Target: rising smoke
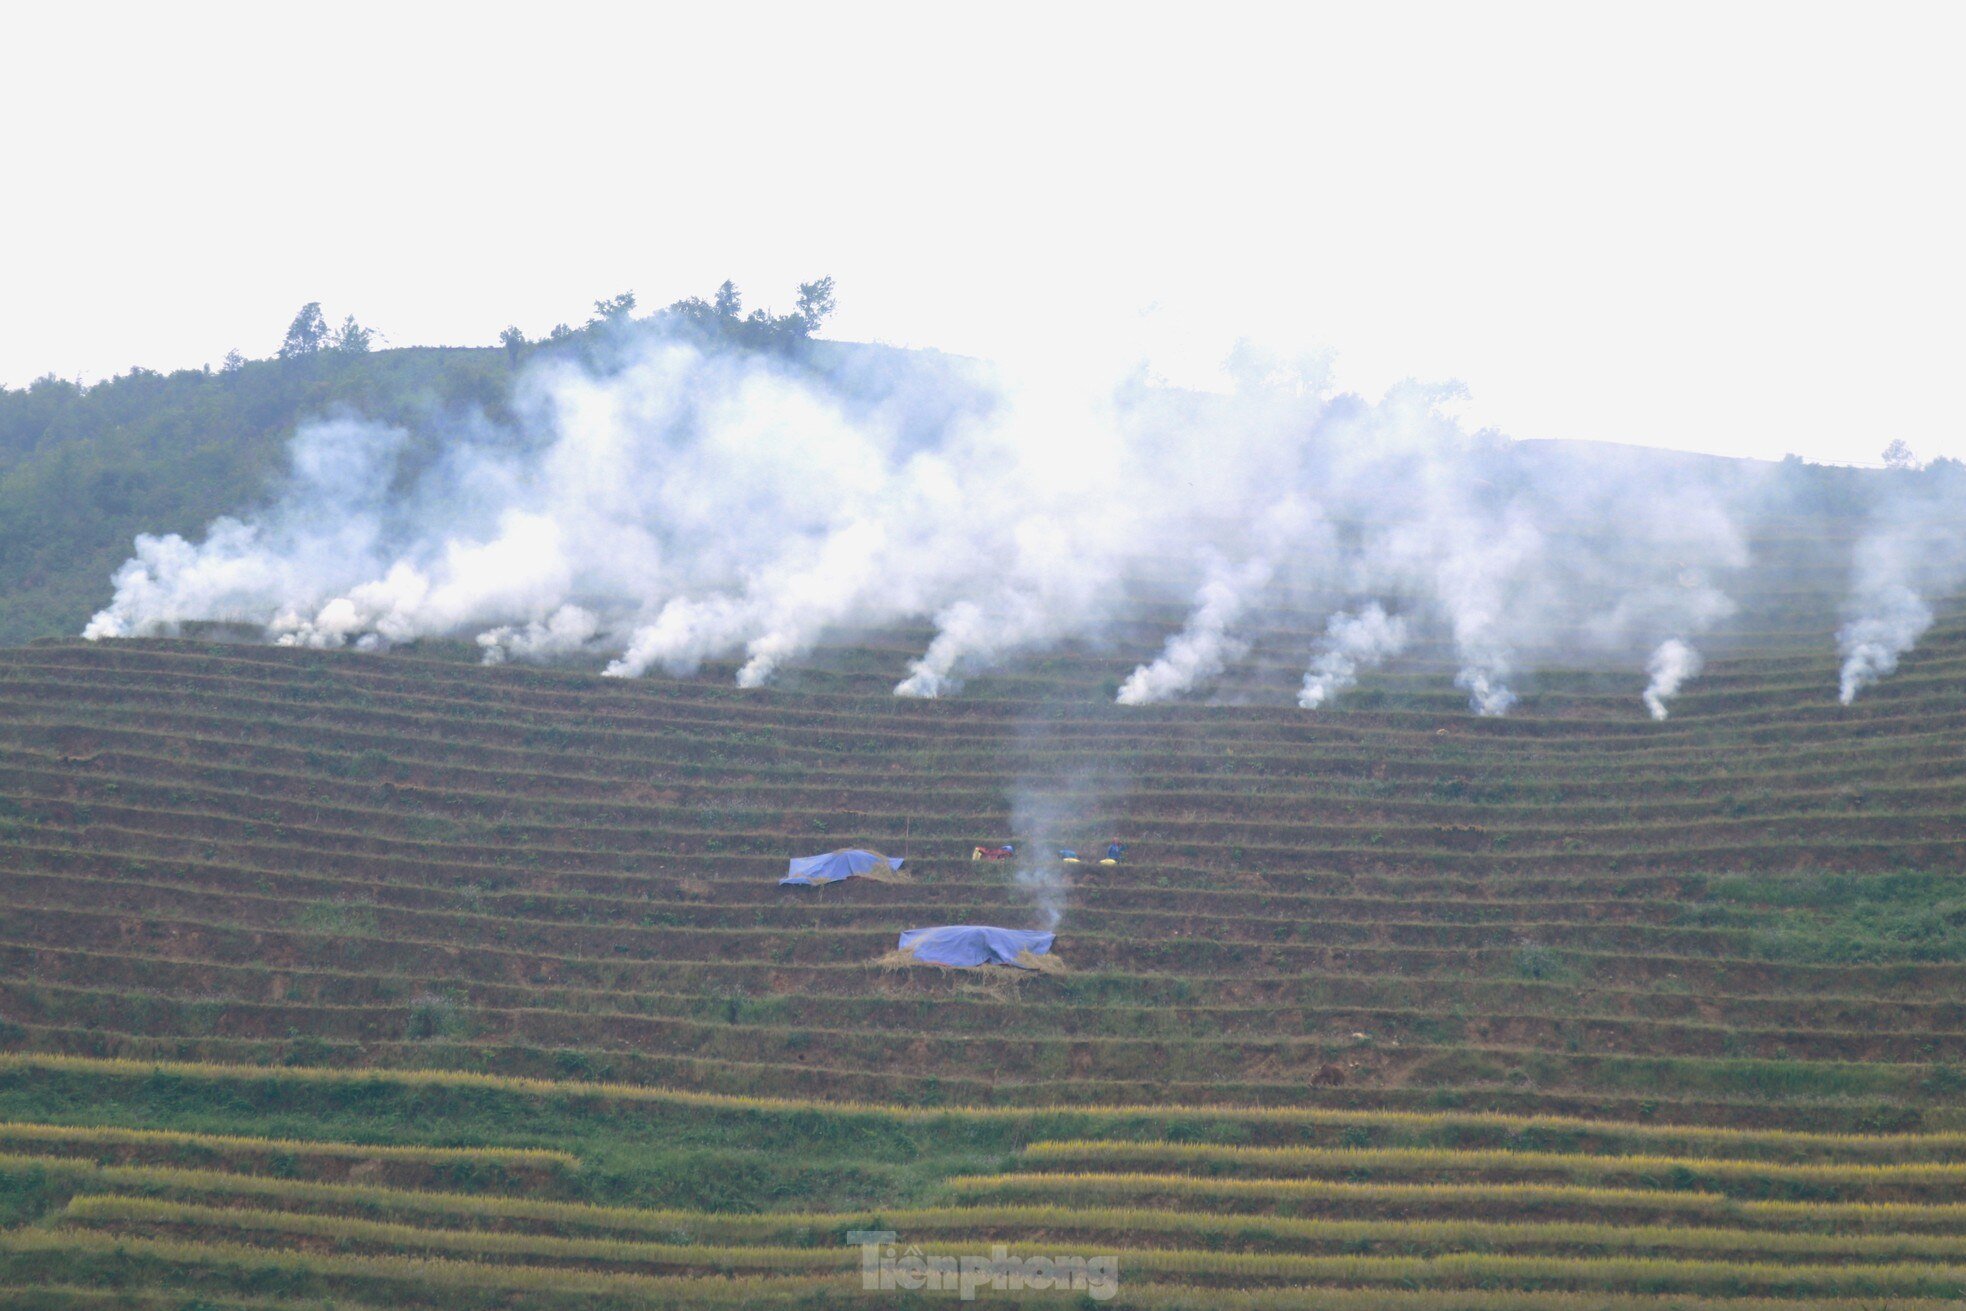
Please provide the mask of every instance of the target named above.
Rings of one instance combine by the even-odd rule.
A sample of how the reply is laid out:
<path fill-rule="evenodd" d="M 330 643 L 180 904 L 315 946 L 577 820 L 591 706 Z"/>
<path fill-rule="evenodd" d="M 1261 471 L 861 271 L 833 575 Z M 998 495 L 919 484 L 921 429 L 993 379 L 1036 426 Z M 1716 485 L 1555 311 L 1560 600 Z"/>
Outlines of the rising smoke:
<path fill-rule="evenodd" d="M 1059 741 L 1049 728 L 1026 724 L 1020 729 L 1018 750 L 1027 763 L 1009 794 L 1009 817 L 1017 848 L 1011 874 L 1012 887 L 1031 907 L 1035 928 L 1056 930 L 1070 911 L 1074 868 L 1061 857 L 1061 848 L 1078 850 L 1086 862 L 1098 859 L 1127 788 L 1124 778 L 1110 767 L 1088 761 Z M 1036 754 L 1062 754 L 1067 762 L 1040 768 L 1029 761 Z M 1082 850 L 1070 844 L 1097 843 Z"/>
<path fill-rule="evenodd" d="M 1647 670 L 1650 680 L 1641 698 L 1654 721 L 1668 718 L 1667 701 L 1678 693 L 1685 682 L 1699 674 L 1703 666 L 1702 658 L 1697 650 L 1681 639 L 1671 637 L 1657 647 L 1647 662 Z"/>
<path fill-rule="evenodd" d="M 894 692 L 932 698 L 1017 653 L 1106 633 L 1145 603 L 1183 606 L 1187 619 L 1117 690 L 1126 705 L 1192 695 L 1223 677 L 1276 608 L 1309 605 L 1323 636 L 1304 640 L 1301 706 L 1328 707 L 1368 669 L 1409 649 L 1444 654 L 1476 714 L 1505 714 L 1523 677 L 1558 654 L 1591 653 L 1647 669 L 1646 706 L 1656 715 L 1698 663 L 1688 642 L 1733 612 L 1727 579 L 1747 563 L 1746 526 L 1758 508 L 1756 478 L 1508 440 L 1458 424 L 1456 390 L 1402 383 L 1377 400 L 1334 391 L 1320 361 L 1286 367 L 1242 351 L 1223 390 L 1182 390 L 1138 370 L 1113 376 L 1059 370 L 1034 380 L 938 354 L 816 343 L 792 356 L 713 347 L 638 323 L 586 358 L 546 355 L 519 376 L 506 420 L 436 414 L 410 431 L 341 414 L 303 424 L 292 443 L 290 475 L 264 509 L 212 523 L 200 540 L 143 535 L 86 637 L 168 635 L 189 620 L 248 625 L 287 645 L 376 649 L 438 635 L 473 638 L 487 662 L 583 659 L 617 676 L 694 673 L 705 661 L 737 659 L 740 684 L 760 687 L 832 636 L 927 619 L 934 635 Z M 1918 556 L 1901 524 L 1916 513 L 1884 524 L 1861 549 L 1845 646 L 1844 699 L 1891 667 L 1930 621 L 1929 597 L 1966 576 Z"/>
<path fill-rule="evenodd" d="M 1312 506 L 1293 494 L 1276 501 L 1262 516 L 1255 534 L 1254 553 L 1234 562 L 1217 554 L 1210 560 L 1188 621 L 1152 662 L 1138 667 L 1118 690 L 1117 701 L 1134 706 L 1174 698 L 1212 680 L 1247 652 L 1248 645 L 1234 630 L 1264 598 L 1283 566 L 1293 558 L 1312 558 L 1331 552 L 1331 532 Z"/>
<path fill-rule="evenodd" d="M 1933 601 L 1953 595 L 1966 580 L 1966 468 L 1950 462 L 1918 472 L 1896 471 L 1885 475 L 1890 481 L 1870 507 L 1868 528 L 1855 547 L 1846 622 L 1837 635 L 1842 662 L 1839 689 L 1840 703 L 1850 705 L 1862 691 L 1895 671 L 1902 656 L 1911 650 L 1935 620 Z"/>
<path fill-rule="evenodd" d="M 1900 657 L 1911 649 L 1933 622 L 1933 612 L 1917 592 L 1901 583 L 1869 578 L 1859 584 L 1856 599 L 1863 613 L 1840 628 L 1837 641 L 1844 660 L 1840 672 L 1839 701 L 1849 706 L 1863 690 L 1896 670 Z"/>
<path fill-rule="evenodd" d="M 1371 668 L 1400 653 L 1408 642 L 1405 620 L 1388 614 L 1376 601 L 1357 612 L 1333 615 L 1298 696 L 1298 705 L 1308 710 L 1323 707 L 1334 697 L 1357 684 L 1360 671 Z"/>
<path fill-rule="evenodd" d="M 1068 907 L 1071 882 L 1065 862 L 1052 851 L 1027 843 L 1017 855 L 1012 878 L 1015 889 L 1028 899 L 1032 908 L 1035 927 L 1048 931 L 1056 930 L 1063 922 Z"/>

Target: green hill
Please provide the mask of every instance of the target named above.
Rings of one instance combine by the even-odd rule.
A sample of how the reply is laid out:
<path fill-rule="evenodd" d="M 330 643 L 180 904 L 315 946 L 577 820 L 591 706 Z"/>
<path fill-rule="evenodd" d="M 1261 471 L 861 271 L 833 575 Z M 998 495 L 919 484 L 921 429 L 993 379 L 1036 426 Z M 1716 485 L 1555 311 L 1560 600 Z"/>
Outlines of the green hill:
<path fill-rule="evenodd" d="M 0 393 L 0 1280 L 10 1308 L 326 1308 L 929 1307 L 962 1298 L 911 1262 L 967 1262 L 980 1305 L 1464 1309 L 1942 1307 L 1966 1299 L 1966 736 L 1966 624 L 1953 607 L 1892 676 L 1840 707 L 1836 632 L 1879 486 L 1939 509 L 1957 468 L 1928 477 L 1527 442 L 1493 467 L 1533 498 L 1582 484 L 1754 486 L 1753 538 L 1736 565 L 1664 555 L 1583 514 L 1560 518 L 1537 548 L 1589 609 L 1626 573 L 1684 587 L 1720 568 L 1733 610 L 1699 641 L 1708 663 L 1659 723 L 1645 715 L 1632 653 L 1524 630 L 1509 718 L 1471 717 L 1450 632 L 1436 624 L 1325 712 L 1286 711 L 1338 597 L 1284 570 L 1207 704 L 1115 705 L 1116 689 L 1188 621 L 1191 584 L 1160 588 L 1155 557 L 1083 638 L 1005 660 L 942 700 L 892 692 L 935 635 L 927 624 L 834 634 L 758 690 L 736 688 L 734 661 L 687 678 L 599 678 L 599 644 L 552 668 L 479 665 L 472 641 L 416 641 L 383 655 L 286 649 L 196 622 L 185 640 L 76 641 L 139 532 L 189 534 L 276 496 L 296 424 L 345 411 L 415 432 L 401 478 L 465 417 L 504 423 L 513 367 L 527 350 L 590 350 L 598 332 L 515 350 L 348 351 Z M 898 957 L 897 934 L 931 924 L 1037 925 L 1054 903 L 1064 912 L 1049 970 L 940 970 Z M 882 348 L 806 340 L 818 316 L 772 319 L 684 301 L 666 313 L 711 349 L 792 351 L 846 379 L 889 372 Z M 781 888 L 786 859 L 846 845 L 906 856 L 903 879 Z M 1013 1285 L 991 1249 L 1064 1261 L 1065 1289 Z M 892 1233 L 887 1286 L 864 1287 L 860 1238 Z M 1129 848 L 1119 865 L 1045 859 L 1058 844 L 1096 853 L 1116 834 Z M 1024 861 L 977 861 L 975 847 L 1017 840 Z"/>
<path fill-rule="evenodd" d="M 809 336 L 833 310 L 831 278 L 800 285 L 797 312 L 777 317 L 760 309 L 738 318 L 735 288 L 727 282 L 714 305 L 694 296 L 637 318 L 632 291 L 594 303 L 595 316 L 580 328 L 557 327 L 549 338 L 531 343 L 509 328 L 500 348 L 419 347 L 371 351 L 373 333 L 349 319 L 339 333 L 330 332 L 317 303 L 302 307 L 277 358 L 258 360 L 229 356 L 223 369 L 182 370 L 166 375 L 142 367 L 87 387 L 49 375 L 20 390 L 0 387 L 0 646 L 76 633 L 112 595 L 111 579 L 140 533 L 197 536 L 218 516 L 249 516 L 274 498 L 288 470 L 289 443 L 302 422 L 343 414 L 419 432 L 405 475 L 441 453 L 449 428 L 509 422 L 513 377 L 524 365 L 568 358 L 597 367 L 618 367 L 618 344 L 647 335 L 689 341 L 704 351 L 834 360 L 843 351 L 877 360 L 887 348 L 818 341 Z"/>
<path fill-rule="evenodd" d="M 284 469 L 287 443 L 301 418 L 348 409 L 388 422 L 407 422 L 432 411 L 479 409 L 496 414 L 505 402 L 511 366 L 502 350 L 418 348 L 365 353 L 325 351 L 301 359 L 249 361 L 225 372 L 187 370 L 165 375 L 141 369 L 86 388 L 48 377 L 22 389 L 0 389 L 0 645 L 75 633 L 111 596 L 111 578 L 138 533 L 197 533 L 214 518 L 255 506 Z"/>

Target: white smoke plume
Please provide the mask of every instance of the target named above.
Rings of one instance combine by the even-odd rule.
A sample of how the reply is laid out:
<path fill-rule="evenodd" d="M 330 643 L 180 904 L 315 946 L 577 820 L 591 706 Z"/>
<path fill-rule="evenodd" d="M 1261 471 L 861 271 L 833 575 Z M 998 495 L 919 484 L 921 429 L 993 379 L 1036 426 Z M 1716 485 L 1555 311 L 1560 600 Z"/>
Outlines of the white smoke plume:
<path fill-rule="evenodd" d="M 594 614 L 576 605 L 566 604 L 556 610 L 544 621 L 530 621 L 523 626 L 503 625 L 480 634 L 476 640 L 484 652 L 484 663 L 502 664 L 507 658 L 533 662 L 546 662 L 582 650 L 599 633 L 599 620 Z"/>
<path fill-rule="evenodd" d="M 1966 580 L 1966 468 L 1953 461 L 1937 461 L 1923 469 L 1892 471 L 1880 476 L 1888 480 L 1870 505 L 1868 527 L 1853 553 L 1846 622 L 1837 634 L 1841 660 L 1839 702 L 1848 706 L 1867 688 L 1892 673 L 1935 621 L 1934 601 L 1952 596 Z"/>
<path fill-rule="evenodd" d="M 1181 390 L 1135 370 L 1022 376 L 932 353 L 818 343 L 794 357 L 709 347 L 640 324 L 588 358 L 546 354 L 519 376 L 505 421 L 441 413 L 401 428 L 338 415 L 305 423 L 293 441 L 291 474 L 262 509 L 213 522 L 200 539 L 143 535 L 86 637 L 168 635 L 190 620 L 253 626 L 277 643 L 378 648 L 435 636 L 474 639 L 487 662 L 577 659 L 619 676 L 692 673 L 708 662 L 734 661 L 741 685 L 764 686 L 825 641 L 930 620 L 935 633 L 894 691 L 937 697 L 1017 653 L 1104 636 L 1140 602 L 1186 607 L 1184 626 L 1119 689 L 1127 705 L 1190 695 L 1225 677 L 1280 606 L 1351 607 L 1333 620 L 1303 682 L 1302 705 L 1327 705 L 1366 668 L 1410 646 L 1444 642 L 1475 713 L 1506 712 L 1522 679 L 1556 656 L 1591 652 L 1638 667 L 1667 638 L 1690 641 L 1732 613 L 1727 576 L 1747 563 L 1747 524 L 1758 511 L 1758 477 L 1556 444 L 1518 443 L 1460 427 L 1454 389 L 1401 384 L 1377 400 L 1333 392 L 1319 362 L 1289 369 L 1240 351 L 1224 391 Z M 1916 641 L 1944 578 L 1898 549 L 1890 519 L 1863 553 L 1845 644 L 1846 698 Z"/>
<path fill-rule="evenodd" d="M 965 677 L 1017 651 L 1099 631 L 1111 618 L 1129 572 L 1140 567 L 1149 543 L 1142 530 L 1152 517 L 1193 530 L 1194 509 L 1184 511 L 1170 489 L 1193 462 L 1194 451 L 1172 448 L 1153 461 L 1130 429 L 1129 413 L 1144 406 L 1138 389 L 1055 374 L 1007 388 L 987 421 L 958 430 L 958 441 L 940 470 L 949 490 L 938 536 L 924 548 L 936 563 L 928 586 L 937 634 L 894 691 L 907 697 L 935 697 L 959 689 Z"/>
<path fill-rule="evenodd" d="M 1292 495 L 1272 506 L 1261 518 L 1256 554 L 1234 563 L 1218 556 L 1211 561 L 1188 621 L 1152 662 L 1137 667 L 1116 693 L 1119 704 L 1136 705 L 1171 699 L 1210 681 L 1247 652 L 1248 643 L 1235 635 L 1234 629 L 1262 599 L 1289 552 L 1329 551 L 1328 541 L 1310 542 L 1313 531 L 1329 529 L 1303 501 Z"/>
<path fill-rule="evenodd" d="M 1330 618 L 1317 655 L 1313 658 L 1297 700 L 1300 708 L 1320 709 L 1334 697 L 1356 685 L 1361 671 L 1377 666 L 1403 651 L 1409 638 L 1405 619 L 1388 613 L 1375 601 L 1355 613 L 1340 613 Z"/>
<path fill-rule="evenodd" d="M 1540 532 L 1525 520 L 1512 513 L 1498 530 L 1471 536 L 1446 550 L 1438 562 L 1433 580 L 1435 597 L 1447 614 L 1461 666 L 1454 683 L 1469 693 L 1470 709 L 1479 716 L 1505 715 L 1518 698 L 1508 684 L 1514 665 L 1516 611 L 1511 607 L 1511 590 L 1522 586 L 1525 568 L 1544 550 Z M 1533 599 L 1526 595 L 1519 600 L 1526 607 Z"/>
<path fill-rule="evenodd" d="M 1841 704 L 1850 705 L 1864 689 L 1895 672 L 1901 657 L 1912 649 L 1934 621 L 1933 612 L 1917 592 L 1899 582 L 1874 582 L 1861 590 L 1865 614 L 1840 628 L 1837 641 L 1843 660 L 1840 672 L 1839 697 Z"/>
<path fill-rule="evenodd" d="M 1266 586 L 1275 573 L 1276 561 L 1261 556 L 1232 565 L 1217 560 L 1203 585 L 1194 610 L 1183 629 L 1168 640 L 1161 653 L 1151 662 L 1134 669 L 1115 696 L 1119 704 L 1138 705 L 1170 699 L 1220 675 L 1229 664 L 1247 652 L 1247 643 L 1232 635 L 1230 627 L 1243 617 L 1252 596 Z"/>
<path fill-rule="evenodd" d="M 905 579 L 931 580 L 905 563 L 925 547 L 906 522 L 936 513 L 939 490 L 956 485 L 933 456 L 905 450 L 921 401 L 903 386 L 832 392 L 780 363 L 657 339 L 639 343 L 622 368 L 602 374 L 564 360 L 537 368 L 519 385 L 516 432 L 456 422 L 439 457 L 411 470 L 405 433 L 344 418 L 304 424 L 293 445 L 293 474 L 272 507 L 250 521 L 218 520 L 196 546 L 176 536 L 139 538 L 135 557 L 117 573 L 115 598 L 87 627 L 90 638 L 169 633 L 187 619 L 260 625 L 274 641 L 310 646 L 389 645 L 432 635 L 475 635 L 489 661 L 612 652 L 611 673 L 686 672 L 704 660 L 744 649 L 747 681 L 764 681 L 780 661 L 807 648 L 830 622 L 886 622 L 921 608 Z M 936 373 L 936 395 L 985 396 L 955 365 L 918 365 Z"/>
<path fill-rule="evenodd" d="M 1703 661 L 1698 651 L 1680 638 L 1670 638 L 1660 644 L 1648 659 L 1647 670 L 1650 680 L 1641 697 L 1653 719 L 1661 721 L 1668 717 L 1667 700 L 1678 694 L 1683 684 L 1701 672 Z"/>

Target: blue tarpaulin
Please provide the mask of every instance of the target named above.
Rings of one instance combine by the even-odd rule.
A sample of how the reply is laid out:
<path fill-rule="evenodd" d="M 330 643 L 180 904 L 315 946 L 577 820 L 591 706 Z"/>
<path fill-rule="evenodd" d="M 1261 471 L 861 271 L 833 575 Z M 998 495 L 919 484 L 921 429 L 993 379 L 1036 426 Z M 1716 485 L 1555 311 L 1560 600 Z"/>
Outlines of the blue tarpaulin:
<path fill-rule="evenodd" d="M 899 871 L 904 863 L 901 857 L 886 857 L 862 849 L 842 849 L 820 855 L 790 859 L 787 876 L 780 881 L 781 885 L 815 886 L 842 880 L 877 869 L 884 865 L 891 871 Z"/>
<path fill-rule="evenodd" d="M 1017 930 L 985 926 L 958 925 L 915 929 L 901 933 L 899 941 L 900 950 L 911 951 L 919 961 L 961 967 L 978 966 L 993 963 L 1015 965 L 1021 952 L 1028 951 L 1037 956 L 1051 951 L 1055 935 L 1049 932 Z"/>

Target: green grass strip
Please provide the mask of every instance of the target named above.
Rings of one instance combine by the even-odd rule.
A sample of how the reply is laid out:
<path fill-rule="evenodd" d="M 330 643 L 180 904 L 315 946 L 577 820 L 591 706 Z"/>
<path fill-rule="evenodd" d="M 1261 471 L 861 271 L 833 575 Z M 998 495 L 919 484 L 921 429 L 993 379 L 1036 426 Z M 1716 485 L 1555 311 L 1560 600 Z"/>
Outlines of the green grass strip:
<path fill-rule="evenodd" d="M 1966 1187 L 1966 1162 L 1798 1163 L 1722 1158 L 1483 1149 L 1230 1146 L 1188 1143 L 1101 1140 L 1037 1141 L 1024 1148 L 1024 1157 L 1035 1164 L 1087 1162 L 1097 1166 L 1129 1164 L 1174 1168 L 1247 1169 L 1255 1173 L 1279 1170 L 1358 1173 L 1363 1171 L 1545 1173 L 1575 1178 L 1650 1176 L 1740 1181 L 1776 1181 L 1856 1187 L 1892 1184 Z"/>
<path fill-rule="evenodd" d="M 1857 1265 L 1691 1260 L 1627 1257 L 1581 1259 L 1460 1253 L 1429 1257 L 1249 1254 L 1153 1249 L 1116 1249 L 1122 1274 L 1307 1284 L 1493 1287 L 1499 1284 L 1525 1288 L 1745 1294 L 1966 1297 L 1966 1266 L 1899 1262 Z M 859 1266 L 859 1250 L 659 1243 L 546 1237 L 498 1232 L 436 1230 L 326 1216 L 178 1204 L 106 1195 L 74 1199 L 63 1219 L 89 1224 L 152 1225 L 240 1230 L 280 1236 L 300 1235 L 343 1244 L 377 1244 L 400 1250 L 675 1267 L 678 1272 L 759 1273 L 854 1271 Z M 921 1248 L 931 1255 L 979 1254 L 975 1244 L 926 1243 Z"/>
<path fill-rule="evenodd" d="M 209 1301 L 213 1285 L 229 1279 L 262 1295 L 247 1305 L 332 1304 L 362 1311 L 347 1298 L 358 1295 L 395 1311 L 502 1311 L 518 1304 L 541 1311 L 595 1311 L 799 1306 L 804 1311 L 865 1311 L 870 1302 L 858 1283 L 833 1278 L 690 1278 L 597 1273 L 561 1267 L 496 1266 L 438 1258 L 309 1254 L 238 1243 L 158 1240 L 74 1230 L 32 1230 L 0 1234 L 0 1272 L 27 1262 L 61 1267 L 71 1279 L 88 1275 L 119 1290 L 138 1283 L 196 1288 Z M 1115 1311 L 1497 1311 L 1750 1311 L 1880 1311 L 1875 1298 L 1697 1297 L 1591 1292 L 1320 1288 L 1248 1291 L 1130 1282 L 1122 1269 L 1119 1295 L 1105 1305 Z M 1951 1299 L 1894 1298 L 1889 1311 L 1956 1311 Z M 1015 1304 L 985 1295 L 971 1306 L 993 1310 Z M 266 1303 L 263 1290 L 285 1285 L 290 1296 Z"/>
<path fill-rule="evenodd" d="M 1789 1227 L 1877 1228 L 1889 1232 L 1915 1228 L 1957 1233 L 1966 1223 L 1966 1202 L 1935 1203 L 1742 1199 L 1711 1192 L 1575 1186 L 1550 1183 L 1391 1183 L 1322 1179 L 1205 1177 L 1189 1174 L 1062 1172 L 955 1175 L 942 1184 L 951 1195 L 966 1198 L 997 1196 L 1035 1199 L 1041 1204 L 1101 1204 L 1116 1197 L 1268 1203 L 1324 1203 L 1335 1207 L 1376 1205 L 1392 1208 L 1430 1207 L 1454 1215 L 1464 1208 L 1491 1215 L 1528 1211 L 1578 1212 L 1623 1210 L 1650 1215 L 1683 1215 L 1727 1223 L 1759 1223 Z"/>
<path fill-rule="evenodd" d="M 503 1093 L 550 1101 L 596 1101 L 715 1111 L 866 1117 L 907 1124 L 995 1123 L 1016 1126 L 1058 1117 L 1093 1124 L 1103 1121 L 1145 1121 L 1148 1126 L 1179 1120 L 1262 1126 L 1379 1126 L 1404 1129 L 1488 1130 L 1519 1135 L 1590 1134 L 1644 1141 L 1709 1144 L 1733 1153 L 1759 1146 L 1765 1150 L 1876 1155 L 1944 1155 L 1966 1152 L 1966 1131 L 1925 1134 L 1853 1134 L 1779 1130 L 1751 1130 L 1471 1112 L 1356 1111 L 1305 1107 L 1213 1107 L 1146 1104 L 1024 1107 L 984 1106 L 949 1108 L 696 1092 L 617 1082 L 581 1082 L 443 1070 L 347 1070 L 316 1067 L 275 1067 L 202 1062 L 136 1060 L 35 1053 L 0 1053 L 0 1071 L 51 1071 L 137 1079 L 155 1076 L 214 1082 L 253 1082 L 338 1086 L 358 1089 L 443 1088 Z"/>
<path fill-rule="evenodd" d="M 1674 1245 L 1705 1250 L 1740 1249 L 1948 1259 L 1966 1252 L 1966 1202 L 1924 1206 L 1913 1204 L 1737 1202 L 1711 1194 L 1665 1194 L 1562 1187 L 1334 1184 L 1301 1193 L 1359 1205 L 1378 1199 L 1409 1207 L 1417 1201 L 1447 1200 L 1491 1216 L 1523 1201 L 1554 1198 L 1581 1211 L 1635 1200 L 1706 1222 L 1709 1228 L 1585 1222 L 1358 1221 L 1057 1203 L 939 1206 L 834 1212 L 796 1211 L 753 1213 L 621 1207 L 477 1193 L 307 1181 L 174 1166 L 103 1166 L 60 1157 L 0 1156 L 0 1171 L 44 1170 L 83 1191 L 133 1192 L 182 1200 L 256 1198 L 269 1207 L 367 1213 L 384 1218 L 429 1217 L 480 1224 L 522 1223 L 578 1230 L 759 1240 L 802 1246 L 837 1241 L 851 1229 L 992 1230 L 1023 1228 L 1047 1232 L 1126 1232 L 1200 1236 L 1241 1243 L 1331 1242 L 1380 1237 L 1445 1242 L 1581 1243 L 1603 1245 Z M 1081 1181 L 1102 1176 L 1006 1176 L 1014 1182 Z M 1156 1186 L 1188 1177 L 1109 1176 Z M 959 1185 L 991 1182 L 991 1175 L 958 1181 L 958 1192 L 989 1192 Z M 1253 1185 L 1299 1181 L 1246 1181 Z"/>
<path fill-rule="evenodd" d="M 579 1158 L 570 1152 L 532 1148 L 466 1147 L 378 1144 L 287 1138 L 272 1138 L 160 1130 L 0 1121 L 0 1146 L 142 1147 L 207 1149 L 218 1152 L 238 1151 L 297 1156 L 319 1156 L 419 1163 L 500 1163 L 524 1166 L 578 1168 Z"/>

